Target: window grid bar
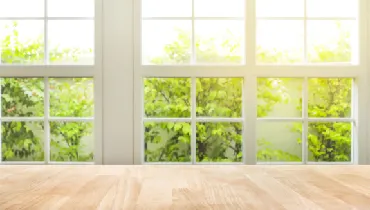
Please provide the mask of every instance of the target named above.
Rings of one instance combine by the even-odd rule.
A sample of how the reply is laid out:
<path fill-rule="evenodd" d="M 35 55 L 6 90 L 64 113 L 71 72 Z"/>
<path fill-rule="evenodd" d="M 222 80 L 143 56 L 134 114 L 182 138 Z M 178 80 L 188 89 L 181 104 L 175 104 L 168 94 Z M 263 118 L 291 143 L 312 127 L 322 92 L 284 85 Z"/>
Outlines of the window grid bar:
<path fill-rule="evenodd" d="M 142 20 L 244 20 L 244 17 L 195 17 L 194 15 L 191 17 L 143 17 Z"/>
<path fill-rule="evenodd" d="M 45 117 L 7 117 L 0 118 L 0 121 L 5 122 L 36 122 L 48 120 L 46 121 L 50 122 L 54 121 L 71 122 L 89 122 L 94 121 L 94 117 L 84 117 L 86 118 L 80 117 L 82 118 L 76 117 L 46 117 L 48 115 L 45 115 Z M 47 105 L 45 99 L 44 106 L 44 112 L 45 112 L 45 105 Z M 45 95 L 46 90 L 45 88 L 44 95 Z M 50 111 L 48 110 L 46 110 L 46 111 Z"/>
<path fill-rule="evenodd" d="M 192 164 L 195 164 L 196 162 L 196 144 L 197 146 L 196 140 L 197 142 L 196 135 L 196 105 L 197 107 L 196 100 L 196 78 L 194 77 L 192 77 L 191 86 L 191 158 Z M 193 4 L 194 2 L 194 0 L 193 0 Z"/>
<path fill-rule="evenodd" d="M 303 92 L 302 105 L 303 119 L 304 119 L 303 123 L 302 134 L 302 156 L 303 164 L 307 164 L 308 156 L 308 142 L 307 144 L 308 138 L 308 99 L 309 95 L 308 90 L 308 78 L 306 77 L 304 78 L 303 87 Z"/>
<path fill-rule="evenodd" d="M 51 142 L 50 135 L 49 115 L 50 103 L 49 84 L 49 80 L 46 76 L 44 79 L 44 158 L 45 164 L 49 164 L 50 160 L 50 140 Z"/>
<path fill-rule="evenodd" d="M 44 64 L 47 65 L 49 64 L 49 47 L 48 38 L 49 40 L 48 31 L 48 18 L 47 20 L 48 14 L 48 0 L 44 0 L 44 18 L 43 16 L 44 24 Z"/>
<path fill-rule="evenodd" d="M 306 7 L 305 8 L 304 16 L 302 17 L 256 17 L 257 20 L 357 20 L 357 18 L 355 17 L 307 17 L 306 12 Z M 306 5 L 306 1 L 305 0 L 305 5 Z"/>
<path fill-rule="evenodd" d="M 0 17 L 0 20 L 11 20 L 9 21 L 16 20 L 21 20 L 19 21 L 26 20 L 93 20 L 96 18 L 92 17 L 45 17 L 47 18 L 43 17 Z"/>
<path fill-rule="evenodd" d="M 191 41 L 192 45 L 191 47 L 192 49 L 191 64 L 195 64 L 197 59 L 196 56 L 196 49 L 195 32 L 195 0 L 192 0 L 192 15 L 191 20 L 192 28 Z"/>
<path fill-rule="evenodd" d="M 303 161 L 301 162 L 258 162 L 255 164 L 260 165 L 304 165 Z"/>
<path fill-rule="evenodd" d="M 303 18 L 304 22 L 304 44 L 303 48 L 304 52 L 304 57 L 303 61 L 304 63 L 308 63 L 308 35 L 307 30 L 308 32 L 307 15 L 307 0 L 304 0 L 304 20 Z"/>

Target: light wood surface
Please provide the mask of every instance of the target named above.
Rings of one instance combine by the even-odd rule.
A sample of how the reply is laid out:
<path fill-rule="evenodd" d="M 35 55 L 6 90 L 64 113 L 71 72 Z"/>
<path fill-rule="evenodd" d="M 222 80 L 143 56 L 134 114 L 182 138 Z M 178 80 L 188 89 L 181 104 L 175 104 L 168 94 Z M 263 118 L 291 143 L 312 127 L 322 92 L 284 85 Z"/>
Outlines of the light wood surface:
<path fill-rule="evenodd" d="M 370 167 L 366 166 L 0 166 L 0 210 L 21 209 L 30 210 L 37 209 L 54 210 L 58 209 L 73 210 L 105 209 L 110 210 L 123 209 L 127 210 L 142 209 L 148 210 L 155 209 L 159 210 L 174 209 L 184 210 L 209 209 L 229 210 L 266 209 L 290 209 L 294 210 L 307 209 L 332 209 L 336 210 L 347 209 L 370 209 Z"/>

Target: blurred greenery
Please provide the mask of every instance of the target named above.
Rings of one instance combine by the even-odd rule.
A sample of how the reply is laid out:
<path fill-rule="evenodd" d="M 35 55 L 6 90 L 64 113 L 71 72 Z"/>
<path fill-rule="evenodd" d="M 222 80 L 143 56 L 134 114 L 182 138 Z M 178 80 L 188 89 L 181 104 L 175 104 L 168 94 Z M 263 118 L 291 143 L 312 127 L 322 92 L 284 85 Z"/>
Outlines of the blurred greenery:
<path fill-rule="evenodd" d="M 1 78 L 1 112 L 3 117 L 44 117 L 44 78 Z M 58 78 L 56 79 L 49 79 L 50 92 L 50 116 L 57 117 L 93 117 L 93 80 L 89 78 Z M 44 161 L 44 136 L 45 126 L 43 123 L 35 122 L 15 121 L 17 122 L 1 122 L 2 130 L 1 136 L 2 148 L 2 161 Z M 92 123 L 78 122 L 50 122 L 51 142 L 51 149 L 50 160 L 55 161 L 93 161 Z M 0 52 L 1 64 L 27 64 L 42 63 L 44 58 L 44 40 L 42 36 L 34 40 L 28 40 L 24 42 L 19 41 L 18 24 L 14 21 L 12 25 L 8 25 L 4 31 L 6 32 L 5 37 L 0 42 Z M 65 49 L 61 50 L 57 48 L 55 49 L 50 49 L 50 61 L 56 61 L 61 60 L 67 57 L 77 58 L 79 54 L 79 49 Z"/>
<path fill-rule="evenodd" d="M 240 162 L 242 158 L 242 124 L 230 122 L 196 123 L 196 160 L 200 162 Z M 196 83 L 197 90 L 196 97 L 196 112 L 198 117 L 241 117 L 242 109 L 242 90 L 243 80 L 239 78 L 197 78 Z M 145 101 L 144 108 L 147 117 L 190 117 L 191 83 L 188 78 L 146 78 L 144 82 L 145 90 L 144 97 Z M 145 123 L 145 162 L 190 162 L 190 123 L 169 123 Z M 351 161 L 351 124 L 338 122 L 326 123 L 309 123 L 308 148 L 310 161 L 320 162 Z M 327 117 L 349 117 L 351 110 L 351 91 L 352 79 L 324 78 L 310 78 L 309 83 L 309 116 L 314 118 Z M 212 37 L 207 40 L 196 38 L 196 58 L 202 62 L 215 63 L 241 63 L 242 57 L 235 53 L 242 47 L 241 39 L 228 32 L 222 42 L 216 43 Z M 289 99 L 289 80 L 281 78 L 259 78 L 258 83 L 257 97 L 260 102 L 257 108 L 257 117 L 264 117 L 274 110 L 277 104 L 288 103 Z M 314 46 L 314 52 L 309 52 L 310 62 L 351 62 L 350 32 L 342 29 L 339 21 L 337 25 L 340 37 L 334 47 L 321 44 Z M 148 58 L 153 65 L 172 64 L 182 64 L 190 60 L 191 55 L 188 51 L 191 45 L 190 32 L 176 29 L 178 33 L 177 40 L 164 46 L 162 55 L 154 58 Z M 266 162 L 281 161 L 301 161 L 302 157 L 276 147 L 282 139 L 276 139 L 273 143 L 262 138 L 258 140 L 257 160 Z M 257 46 L 257 61 L 263 63 L 295 62 L 296 56 L 289 52 L 269 51 Z M 302 134 L 302 123 L 296 123 L 289 128 L 290 132 Z M 296 102 L 296 111 L 302 112 L 302 98 Z M 302 140 L 299 136 L 294 144 L 301 145 Z M 227 56 L 218 52 L 230 52 Z M 278 110 L 282 112 L 288 112 L 291 110 Z"/>

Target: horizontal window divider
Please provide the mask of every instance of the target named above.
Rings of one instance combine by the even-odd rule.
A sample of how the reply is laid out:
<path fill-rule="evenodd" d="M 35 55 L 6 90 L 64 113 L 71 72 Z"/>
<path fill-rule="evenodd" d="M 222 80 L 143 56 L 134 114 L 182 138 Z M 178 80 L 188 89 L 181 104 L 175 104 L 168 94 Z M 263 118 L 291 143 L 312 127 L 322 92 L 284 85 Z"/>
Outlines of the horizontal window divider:
<path fill-rule="evenodd" d="M 319 165 L 317 166 L 324 165 L 353 165 L 353 162 L 312 162 L 308 161 L 307 164 L 308 165 Z"/>
<path fill-rule="evenodd" d="M 0 165 L 45 165 L 45 162 L 43 161 L 2 161 L 1 160 Z"/>
<path fill-rule="evenodd" d="M 192 19 L 197 20 L 243 20 L 246 18 L 242 17 L 193 17 L 195 18 L 189 17 L 143 17 L 142 20 L 194 20 Z"/>
<path fill-rule="evenodd" d="M 0 17 L 0 20 L 8 20 L 12 21 L 16 20 L 20 21 L 25 20 L 93 20 L 96 18 L 92 17 Z"/>
<path fill-rule="evenodd" d="M 61 162 L 53 161 L 49 161 L 48 164 L 55 165 L 95 165 L 95 163 L 93 162 Z"/>
<path fill-rule="evenodd" d="M 94 121 L 94 117 L 49 117 L 48 120 L 50 121 L 59 122 L 57 121 L 66 122 L 90 122 Z"/>
<path fill-rule="evenodd" d="M 273 122 L 279 121 L 284 122 L 288 121 L 289 123 L 289 121 L 296 122 L 298 121 L 303 122 L 304 120 L 304 118 L 257 118 L 258 121 L 275 121 Z"/>
<path fill-rule="evenodd" d="M 143 165 L 193 165 L 192 162 L 143 162 Z"/>
<path fill-rule="evenodd" d="M 206 165 L 215 166 L 230 165 L 245 165 L 245 163 L 241 162 L 195 162 L 195 165 Z"/>
<path fill-rule="evenodd" d="M 357 20 L 357 18 L 355 17 L 258 17 L 255 19 L 260 20 Z"/>
<path fill-rule="evenodd" d="M 307 121 L 310 122 L 353 122 L 356 120 L 352 118 L 308 118 Z"/>
<path fill-rule="evenodd" d="M 143 77 L 164 77 L 168 78 L 183 77 L 227 77 L 225 78 L 234 77 L 254 76 L 261 77 L 280 77 L 299 78 L 306 77 L 321 78 L 333 77 L 331 78 L 350 77 L 357 77 L 361 75 L 363 68 L 358 66 L 329 66 L 325 65 L 321 66 L 270 66 L 198 66 L 192 66 L 142 66 L 137 68 L 137 74 Z"/>
<path fill-rule="evenodd" d="M 146 122 L 191 122 L 192 119 L 190 118 L 144 118 L 143 121 Z"/>
<path fill-rule="evenodd" d="M 256 164 L 259 165 L 304 165 L 303 161 L 301 162 L 282 162 L 284 161 L 280 162 L 258 162 L 258 160 Z"/>
<path fill-rule="evenodd" d="M 12 77 L 16 78 L 27 77 L 64 77 L 68 78 L 77 77 L 93 77 L 99 74 L 100 68 L 92 66 L 52 66 L 48 65 L 32 66 L 34 65 L 29 66 L 23 65 L 25 66 L 6 65 L 0 64 L 0 77 Z"/>
<path fill-rule="evenodd" d="M 39 122 L 39 121 L 43 122 L 45 119 L 45 117 L 2 117 L 1 119 L 0 117 L 0 121 L 3 122 Z"/>
<path fill-rule="evenodd" d="M 213 117 L 215 118 L 207 117 L 209 118 L 205 117 L 198 117 L 197 119 L 196 117 L 196 122 L 244 122 L 244 119 L 242 118 L 221 118 Z"/>

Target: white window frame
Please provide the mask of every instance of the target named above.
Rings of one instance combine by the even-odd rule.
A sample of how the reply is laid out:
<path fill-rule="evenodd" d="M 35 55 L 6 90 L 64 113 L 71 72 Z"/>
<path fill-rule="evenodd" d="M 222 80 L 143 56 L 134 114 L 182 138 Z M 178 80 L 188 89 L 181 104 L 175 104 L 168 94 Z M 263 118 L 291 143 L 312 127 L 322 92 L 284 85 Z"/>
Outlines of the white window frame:
<path fill-rule="evenodd" d="M 291 164 L 286 162 L 278 163 L 257 163 L 256 156 L 256 121 L 292 120 L 287 118 L 271 119 L 266 118 L 258 119 L 256 115 L 257 100 L 256 96 L 257 90 L 257 78 L 261 77 L 280 78 L 304 78 L 303 100 L 304 104 L 303 109 L 307 110 L 308 104 L 308 86 L 307 84 L 308 78 L 354 78 L 353 86 L 352 113 L 351 118 L 341 119 L 314 119 L 308 118 L 307 112 L 303 118 L 293 119 L 303 122 L 303 136 L 307 136 L 308 121 L 351 122 L 356 126 L 352 126 L 352 161 L 348 163 L 314 163 L 303 160 L 303 164 L 365 164 L 370 162 L 370 157 L 366 154 L 369 149 L 367 130 L 370 126 L 366 126 L 368 113 L 367 108 L 369 97 L 367 81 L 369 68 L 367 60 L 370 59 L 369 46 L 368 42 L 370 35 L 370 4 L 365 0 L 359 0 L 358 38 L 359 42 L 358 53 L 359 64 L 310 64 L 288 65 L 264 65 L 256 64 L 256 22 L 257 18 L 255 9 L 257 0 L 246 0 L 245 35 L 245 51 L 246 63 L 238 66 L 232 65 L 228 66 L 212 65 L 162 65 L 158 66 L 152 65 L 142 65 L 141 47 L 141 1 L 135 1 L 134 10 L 134 99 L 134 164 L 151 164 L 143 162 L 143 152 L 144 136 L 143 123 L 145 120 L 143 113 L 143 78 L 148 77 L 184 77 L 191 78 L 193 82 L 197 77 L 239 77 L 244 78 L 243 99 L 243 118 L 242 120 L 245 124 L 243 134 L 243 164 L 251 165 L 260 164 Z M 193 132 L 191 140 L 192 150 L 192 157 L 195 157 L 195 124 L 196 120 L 195 115 L 195 108 L 192 104 L 192 117 L 191 119 Z M 303 157 L 307 154 L 306 140 L 302 143 Z M 192 85 L 192 100 L 194 104 L 196 90 L 194 85 Z M 163 119 L 151 119 L 151 121 L 163 121 Z M 168 122 L 177 119 L 167 119 L 166 122 Z M 168 163 L 155 163 L 158 164 L 170 164 Z M 170 163 L 173 164 L 182 164 L 180 163 Z M 307 18 L 301 18 L 303 21 Z M 305 20 L 305 29 L 307 24 Z"/>
<path fill-rule="evenodd" d="M 23 78 L 21 77 L 40 78 L 44 78 L 44 83 L 45 87 L 44 94 L 44 117 L 14 117 L 4 118 L 0 117 L 0 121 L 33 121 L 44 122 L 45 128 L 45 140 L 44 144 L 45 160 L 42 162 L 21 162 L 17 161 L 1 162 L 2 157 L 0 160 L 0 164 L 8 164 L 13 165 L 22 164 L 44 164 L 67 165 L 103 164 L 103 160 L 102 153 L 103 143 L 102 139 L 103 135 L 102 124 L 103 119 L 102 116 L 103 110 L 102 95 L 103 85 L 102 80 L 103 76 L 102 55 L 102 43 L 103 27 L 102 29 L 103 4 L 102 0 L 95 0 L 95 18 L 67 17 L 57 18 L 47 17 L 48 8 L 47 6 L 48 0 L 44 0 L 44 17 L 42 18 L 27 17 L 17 18 L 0 18 L 0 20 L 44 20 L 44 26 L 45 56 L 44 65 L 25 65 L 3 64 L 0 65 L 0 78 L 6 77 Z M 48 20 L 59 20 L 57 19 L 67 20 L 94 20 L 95 31 L 94 36 L 95 40 L 94 47 L 94 65 L 48 65 L 48 46 L 47 42 L 48 38 Z M 58 162 L 50 161 L 50 134 L 49 122 L 54 121 L 69 121 L 90 122 L 94 122 L 94 129 L 93 133 L 94 141 L 94 162 L 89 163 L 77 162 Z M 85 77 L 94 79 L 94 117 L 78 118 L 80 117 L 49 117 L 49 99 L 48 78 L 72 78 L 74 77 Z M 1 143 L 0 146 L 0 158 L 1 154 Z"/>

